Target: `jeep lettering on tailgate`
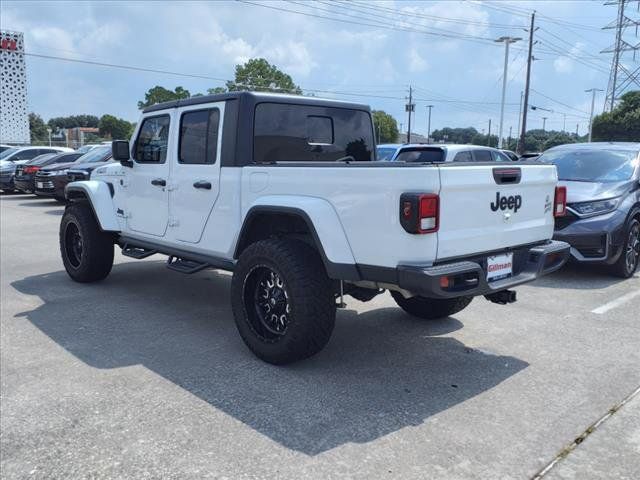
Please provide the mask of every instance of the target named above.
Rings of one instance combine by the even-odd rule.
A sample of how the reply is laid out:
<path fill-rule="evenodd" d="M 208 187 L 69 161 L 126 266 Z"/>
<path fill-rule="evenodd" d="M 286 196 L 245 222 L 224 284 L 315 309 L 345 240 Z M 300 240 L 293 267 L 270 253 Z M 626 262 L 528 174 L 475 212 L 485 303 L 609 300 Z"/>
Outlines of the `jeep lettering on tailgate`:
<path fill-rule="evenodd" d="M 510 196 L 508 197 L 504 196 L 500 197 L 500 192 L 496 192 L 496 200 L 490 204 L 491 211 L 504 210 L 508 209 L 514 211 L 514 213 L 518 211 L 522 204 L 522 199 L 520 195 Z"/>

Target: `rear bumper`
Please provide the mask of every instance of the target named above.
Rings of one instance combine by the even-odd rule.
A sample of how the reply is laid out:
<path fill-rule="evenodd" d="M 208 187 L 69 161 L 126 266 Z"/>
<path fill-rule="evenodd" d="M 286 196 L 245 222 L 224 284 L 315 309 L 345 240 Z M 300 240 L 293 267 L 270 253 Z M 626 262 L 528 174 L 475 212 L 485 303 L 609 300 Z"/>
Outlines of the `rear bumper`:
<path fill-rule="evenodd" d="M 0 176 L 0 189 L 3 189 L 12 190 L 15 188 L 14 179 L 14 175 L 12 174 L 3 174 L 1 175 Z"/>
<path fill-rule="evenodd" d="M 35 180 L 33 176 L 29 177 L 24 175 L 23 177 L 15 177 L 14 181 L 15 185 L 15 188 L 21 191 L 26 192 L 33 192 L 35 189 Z"/>
<path fill-rule="evenodd" d="M 570 247 L 567 243 L 558 241 L 550 241 L 540 245 L 513 249 L 513 273 L 510 277 L 490 282 L 487 281 L 487 255 L 426 267 L 403 265 L 397 266 L 398 286 L 415 294 L 432 298 L 453 298 L 463 296 L 474 296 L 490 294 L 532 281 L 539 277 L 557 270 L 565 264 L 570 255 Z M 445 288 L 441 286 L 441 277 L 450 277 L 452 285 Z"/>

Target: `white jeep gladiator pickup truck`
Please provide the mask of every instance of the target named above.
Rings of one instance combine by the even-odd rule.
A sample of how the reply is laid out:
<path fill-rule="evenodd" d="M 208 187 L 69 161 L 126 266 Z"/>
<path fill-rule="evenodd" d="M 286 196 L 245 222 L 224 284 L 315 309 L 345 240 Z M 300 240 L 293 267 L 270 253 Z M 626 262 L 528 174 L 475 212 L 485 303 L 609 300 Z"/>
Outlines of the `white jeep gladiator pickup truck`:
<path fill-rule="evenodd" d="M 502 305 L 516 300 L 513 287 L 560 268 L 569 256 L 568 244 L 552 240 L 555 216 L 564 213 L 566 192 L 557 186 L 556 167 L 532 162 L 513 164 L 460 162 L 440 163 L 377 162 L 371 113 L 368 106 L 309 97 L 237 92 L 158 104 L 144 110 L 131 142 L 113 142 L 114 163 L 94 170 L 90 180 L 70 183 L 65 190 L 69 202 L 60 225 L 60 250 L 67 273 L 78 282 L 91 282 L 105 279 L 112 267 L 116 243 L 124 255 L 139 259 L 155 254 L 168 255 L 168 268 L 188 274 L 207 268 L 232 270 L 231 299 L 236 325 L 246 345 L 261 359 L 278 365 L 306 358 L 320 351 L 332 335 L 337 307 L 343 306 L 344 294 L 366 302 L 387 289 L 399 306 L 410 314 L 428 320 L 456 314 L 479 295 Z"/>

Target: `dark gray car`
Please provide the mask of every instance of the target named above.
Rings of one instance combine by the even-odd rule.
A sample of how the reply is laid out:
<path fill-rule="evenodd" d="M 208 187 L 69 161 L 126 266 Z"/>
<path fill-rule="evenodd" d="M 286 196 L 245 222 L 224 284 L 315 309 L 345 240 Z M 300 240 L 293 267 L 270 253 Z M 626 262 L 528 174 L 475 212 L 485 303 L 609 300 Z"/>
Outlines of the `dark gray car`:
<path fill-rule="evenodd" d="M 575 261 L 608 265 L 614 274 L 626 278 L 632 276 L 637 268 L 640 251 L 640 143 L 592 143 L 563 145 L 547 150 L 537 160 L 555 164 L 558 170 L 559 184 L 567 187 L 567 214 L 556 219 L 554 238 L 570 243 L 572 257 Z"/>

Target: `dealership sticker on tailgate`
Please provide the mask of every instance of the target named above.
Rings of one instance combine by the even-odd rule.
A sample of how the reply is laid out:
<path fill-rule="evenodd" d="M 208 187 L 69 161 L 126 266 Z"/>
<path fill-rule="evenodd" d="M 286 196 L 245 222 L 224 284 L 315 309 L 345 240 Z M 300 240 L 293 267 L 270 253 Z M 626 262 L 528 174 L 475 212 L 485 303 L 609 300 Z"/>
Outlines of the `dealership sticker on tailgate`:
<path fill-rule="evenodd" d="M 493 281 L 508 277 L 512 274 L 513 264 L 513 253 L 499 255 L 487 257 L 487 281 Z"/>

